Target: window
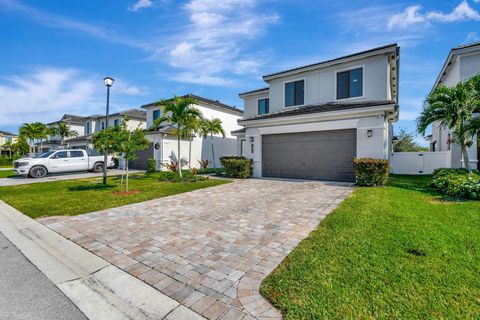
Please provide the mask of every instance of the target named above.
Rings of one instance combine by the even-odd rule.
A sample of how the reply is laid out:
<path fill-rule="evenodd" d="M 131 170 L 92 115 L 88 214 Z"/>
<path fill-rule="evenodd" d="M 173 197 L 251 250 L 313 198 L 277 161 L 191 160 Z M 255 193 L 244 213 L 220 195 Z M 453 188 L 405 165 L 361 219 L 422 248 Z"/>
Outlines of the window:
<path fill-rule="evenodd" d="M 259 99 L 258 102 L 258 115 L 267 114 L 269 113 L 269 100 L 268 98 L 266 99 Z"/>
<path fill-rule="evenodd" d="M 364 96 L 363 95 L 363 68 L 359 68 L 341 72 L 337 73 L 337 100 Z"/>
<path fill-rule="evenodd" d="M 105 128 L 105 123 L 103 120 L 101 123 L 101 130 L 104 130 Z"/>
<path fill-rule="evenodd" d="M 84 157 L 84 153 L 81 151 L 70 151 L 70 157 L 73 158 L 80 158 Z"/>
<path fill-rule="evenodd" d="M 12 137 L 5 137 L 5 143 L 11 143 L 12 141 Z"/>
<path fill-rule="evenodd" d="M 285 98 L 285 107 L 301 105 L 305 104 L 304 103 L 304 80 L 299 80 L 301 81 L 297 81 L 286 83 L 285 84 Z"/>
<path fill-rule="evenodd" d="M 53 156 L 54 159 L 63 159 L 68 157 L 68 152 L 66 151 L 62 151 L 55 153 Z"/>
<path fill-rule="evenodd" d="M 114 126 L 117 127 L 120 125 L 120 119 L 115 119 L 114 122 Z"/>
<path fill-rule="evenodd" d="M 91 123 L 89 122 L 86 123 L 86 129 L 85 127 L 86 134 L 90 134 L 91 132 Z"/>
<path fill-rule="evenodd" d="M 159 118 L 160 116 L 160 110 L 154 110 L 153 113 L 153 120 L 155 120 Z"/>

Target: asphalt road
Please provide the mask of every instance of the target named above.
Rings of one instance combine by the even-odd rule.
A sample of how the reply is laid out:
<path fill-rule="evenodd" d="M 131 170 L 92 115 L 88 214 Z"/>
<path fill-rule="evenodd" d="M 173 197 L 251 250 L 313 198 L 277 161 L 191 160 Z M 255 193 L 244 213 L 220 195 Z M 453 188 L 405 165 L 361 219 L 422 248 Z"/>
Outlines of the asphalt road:
<path fill-rule="evenodd" d="M 87 320 L 83 313 L 40 271 L 0 232 L 0 319 L 19 320 Z"/>

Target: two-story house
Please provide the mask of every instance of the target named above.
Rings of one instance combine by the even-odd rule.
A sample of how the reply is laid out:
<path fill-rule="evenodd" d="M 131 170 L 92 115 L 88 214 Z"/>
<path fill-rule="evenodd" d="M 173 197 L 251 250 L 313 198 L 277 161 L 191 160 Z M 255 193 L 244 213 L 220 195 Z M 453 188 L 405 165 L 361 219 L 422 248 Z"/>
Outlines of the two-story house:
<path fill-rule="evenodd" d="M 353 165 L 354 158 L 370 157 L 380 159 L 388 159 L 391 149 L 392 123 L 398 120 L 399 48 L 395 43 L 342 57 L 267 75 L 262 78 L 269 86 L 265 88 L 241 93 L 240 97 L 244 100 L 244 108 L 245 116 L 239 122 L 243 129 L 232 132 L 238 139 L 237 152 L 253 160 L 254 177 L 270 177 L 316 179 L 350 181 L 354 180 Z"/>
<path fill-rule="evenodd" d="M 210 119 L 217 118 L 222 121 L 222 126 L 226 134 L 224 138 L 220 135 L 214 135 L 213 138 L 216 166 L 220 166 L 219 158 L 224 155 L 232 155 L 236 154 L 236 138 L 230 133 L 241 128 L 238 124 L 237 121 L 243 118 L 243 111 L 234 107 L 222 103 L 217 100 L 213 100 L 191 94 L 188 94 L 181 97 L 190 97 L 195 99 L 197 103 L 194 107 L 198 109 L 202 114 L 204 118 Z M 132 163 L 131 166 L 138 169 L 147 169 L 147 159 L 151 158 L 156 160 L 158 170 L 162 170 L 162 164 L 177 160 L 177 148 L 178 144 L 175 129 L 170 126 L 165 125 L 154 131 L 148 132 L 147 137 L 151 142 L 150 148 L 139 153 L 139 158 Z M 192 167 L 199 168 L 198 160 L 208 160 L 213 162 L 210 139 L 195 135 L 192 140 L 191 151 Z M 149 103 L 141 107 L 147 111 L 147 128 L 151 128 L 155 120 L 161 116 L 162 108 L 154 103 Z M 180 146 L 181 159 L 188 162 L 189 148 L 189 139 L 181 139 Z"/>
<path fill-rule="evenodd" d="M 442 85 L 452 87 L 458 83 L 466 80 L 480 73 L 480 42 L 470 44 L 452 48 L 435 82 L 432 90 Z M 464 167 L 464 163 L 461 148 L 458 144 L 452 142 L 452 132 L 450 128 L 443 127 L 438 122 L 432 125 L 432 134 L 426 138 L 430 141 L 430 151 L 436 152 L 441 151 L 445 151 L 449 153 L 449 157 L 450 167 L 455 168 Z M 473 140 L 473 145 L 468 149 L 469 161 L 472 168 L 480 168 L 477 157 L 480 152 L 476 136 Z"/>
<path fill-rule="evenodd" d="M 105 115 L 93 115 L 86 117 L 85 116 L 82 124 L 83 128 L 83 134 L 76 137 L 65 140 L 65 142 L 70 148 L 88 149 L 92 149 L 93 147 L 91 140 L 94 133 L 101 130 L 104 130 L 106 125 L 106 119 Z M 109 121 L 108 126 L 112 127 L 120 125 L 124 117 L 128 117 L 130 119 L 127 123 L 128 128 L 132 130 L 137 128 L 144 129 L 146 128 L 146 112 L 138 109 L 129 109 L 109 115 Z"/>
<path fill-rule="evenodd" d="M 76 115 L 69 114 L 65 114 L 59 121 L 52 122 L 47 124 L 47 126 L 52 127 L 56 127 L 61 123 L 65 123 L 69 126 L 70 130 L 75 131 L 78 137 L 84 135 L 84 125 L 85 117 Z M 53 149 L 59 148 L 61 145 L 61 140 L 60 136 L 56 135 L 51 135 L 53 136 L 49 136 L 48 141 L 41 143 L 43 144 L 37 143 L 38 148 L 41 144 L 43 149 L 39 152 L 46 152 Z"/>
<path fill-rule="evenodd" d="M 11 149 L 2 147 L 6 144 L 10 143 L 11 144 L 15 143 L 18 137 L 18 135 L 6 131 L 0 130 L 0 156 L 4 155 L 7 156 L 11 156 Z"/>

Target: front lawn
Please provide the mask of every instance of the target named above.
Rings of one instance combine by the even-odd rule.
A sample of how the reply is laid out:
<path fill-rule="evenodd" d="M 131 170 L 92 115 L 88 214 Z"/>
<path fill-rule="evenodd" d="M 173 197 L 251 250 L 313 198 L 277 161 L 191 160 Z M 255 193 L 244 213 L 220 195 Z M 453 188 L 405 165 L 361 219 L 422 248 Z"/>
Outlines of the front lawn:
<path fill-rule="evenodd" d="M 443 198 L 429 187 L 431 177 L 407 176 L 392 176 L 387 187 L 371 188 L 358 188 L 307 237 L 263 282 L 260 292 L 283 313 L 285 319 L 480 319 L 480 201 L 459 201 Z"/>
<path fill-rule="evenodd" d="M 106 187 L 101 184 L 101 178 L 70 180 L 4 187 L 0 187 L 0 198 L 4 201 L 30 217 L 34 218 L 59 215 L 76 215 L 148 200 L 223 184 L 230 182 L 229 180 L 212 179 L 194 182 L 162 182 L 154 175 L 135 175 L 130 177 L 129 189 L 141 191 L 137 194 L 119 195 L 114 193 L 125 189 L 119 185 L 120 177 L 109 177 L 109 183 Z"/>
<path fill-rule="evenodd" d="M 11 177 L 15 176 L 15 174 L 13 170 L 0 170 L 0 178 L 4 178 Z"/>

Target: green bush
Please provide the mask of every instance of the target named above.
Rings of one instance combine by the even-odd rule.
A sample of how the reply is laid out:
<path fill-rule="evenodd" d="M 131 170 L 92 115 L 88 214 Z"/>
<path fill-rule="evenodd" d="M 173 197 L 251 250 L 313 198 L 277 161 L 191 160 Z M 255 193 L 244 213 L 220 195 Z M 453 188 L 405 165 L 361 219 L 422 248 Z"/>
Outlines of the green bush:
<path fill-rule="evenodd" d="M 239 178 L 243 179 L 251 177 L 253 172 L 252 164 L 252 160 L 244 157 L 234 156 L 228 156 L 220 158 L 221 163 L 225 170 L 225 176 L 233 178 Z"/>
<path fill-rule="evenodd" d="M 13 159 L 12 159 L 8 157 L 0 157 L 0 166 L 8 166 L 12 165 L 13 167 Z"/>
<path fill-rule="evenodd" d="M 377 159 L 367 158 L 358 158 L 354 160 L 354 168 L 356 180 L 357 185 L 362 186 L 382 186 L 386 184 L 390 170 L 390 166 L 388 160 Z"/>
<path fill-rule="evenodd" d="M 454 169 L 442 168 L 434 171 L 431 186 L 443 194 L 455 197 L 469 199 L 480 200 L 480 174 L 478 170 L 473 170 L 471 174 L 465 168 Z"/>
<path fill-rule="evenodd" d="M 156 160 L 154 159 L 148 159 L 147 162 L 147 172 L 152 173 L 157 171 L 156 168 Z"/>
<path fill-rule="evenodd" d="M 181 179 L 178 173 L 175 173 L 171 171 L 160 171 L 158 172 L 152 173 L 152 176 L 158 178 L 159 181 L 172 182 L 193 182 L 204 181 L 208 179 L 208 177 L 198 175 L 194 175 L 188 172 L 183 172 L 183 176 Z"/>

